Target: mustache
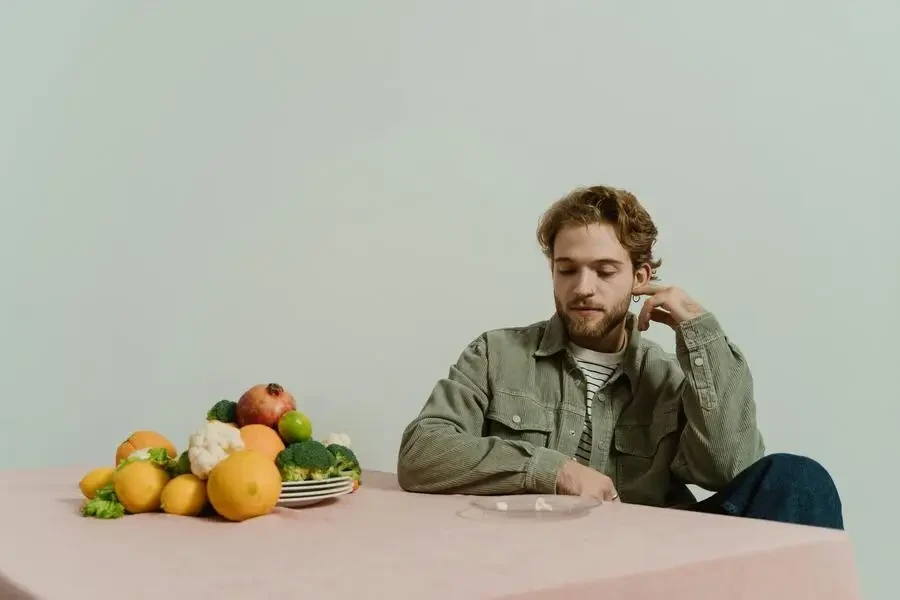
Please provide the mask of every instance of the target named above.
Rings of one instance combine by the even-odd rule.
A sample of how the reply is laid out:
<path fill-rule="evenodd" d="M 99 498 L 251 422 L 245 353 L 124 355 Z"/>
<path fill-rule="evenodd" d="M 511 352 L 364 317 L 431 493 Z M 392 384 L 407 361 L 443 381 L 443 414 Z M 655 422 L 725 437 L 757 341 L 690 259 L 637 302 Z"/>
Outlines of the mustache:
<path fill-rule="evenodd" d="M 587 304 L 581 303 L 572 303 L 567 306 L 568 309 L 573 310 L 603 310 L 604 307 L 596 305 Z"/>

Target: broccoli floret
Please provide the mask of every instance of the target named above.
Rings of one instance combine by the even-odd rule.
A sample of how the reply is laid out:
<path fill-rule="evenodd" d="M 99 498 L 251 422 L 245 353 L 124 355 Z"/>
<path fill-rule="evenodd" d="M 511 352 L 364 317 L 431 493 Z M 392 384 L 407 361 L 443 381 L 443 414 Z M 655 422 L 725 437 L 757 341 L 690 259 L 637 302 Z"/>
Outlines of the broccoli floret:
<path fill-rule="evenodd" d="M 361 468 L 358 460 L 354 452 L 349 448 L 345 446 L 337 444 L 330 444 L 327 448 L 335 457 L 336 460 L 334 470 L 335 475 L 345 477 L 349 477 L 355 480 L 359 480 L 361 473 Z"/>
<path fill-rule="evenodd" d="M 358 466 L 354 467 L 354 468 L 342 471 L 337 474 L 342 477 L 347 477 L 356 482 L 361 482 L 361 468 Z"/>
<path fill-rule="evenodd" d="M 290 444 L 276 456 L 276 463 L 284 481 L 320 480 L 326 479 L 332 475 L 336 464 L 335 456 L 320 442 L 312 440 Z"/>
<path fill-rule="evenodd" d="M 237 423 L 237 403 L 230 400 L 224 399 L 217 402 L 207 413 L 207 419 L 219 421 L 225 423 Z"/>

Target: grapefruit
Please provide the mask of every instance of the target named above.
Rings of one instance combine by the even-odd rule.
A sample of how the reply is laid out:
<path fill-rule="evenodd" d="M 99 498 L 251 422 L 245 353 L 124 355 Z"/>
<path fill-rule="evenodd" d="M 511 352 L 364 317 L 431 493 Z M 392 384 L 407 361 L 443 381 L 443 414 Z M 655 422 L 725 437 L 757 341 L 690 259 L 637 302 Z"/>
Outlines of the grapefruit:
<path fill-rule="evenodd" d="M 251 424 L 240 428 L 240 433 L 246 449 L 251 450 L 255 450 L 267 456 L 274 461 L 279 452 L 285 448 L 285 445 L 278 433 L 270 427 L 259 424 Z"/>
<path fill-rule="evenodd" d="M 115 476 L 115 492 L 121 503 L 129 513 L 136 514 L 156 511 L 160 509 L 162 492 L 169 481 L 169 477 L 165 470 L 147 461 L 138 461 L 127 464 Z"/>
<path fill-rule="evenodd" d="M 274 462 L 265 455 L 256 450 L 237 450 L 220 462 L 213 468 L 207 481 L 207 492 L 210 503 L 218 514 L 230 521 L 243 521 L 270 513 L 275 507 L 280 495 L 282 482 L 280 473 Z"/>
<path fill-rule="evenodd" d="M 120 463 L 137 450 L 160 447 L 166 449 L 170 458 L 174 458 L 178 456 L 174 445 L 164 436 L 153 431 L 141 430 L 133 433 L 124 441 L 119 446 L 116 453 L 115 466 Z"/>

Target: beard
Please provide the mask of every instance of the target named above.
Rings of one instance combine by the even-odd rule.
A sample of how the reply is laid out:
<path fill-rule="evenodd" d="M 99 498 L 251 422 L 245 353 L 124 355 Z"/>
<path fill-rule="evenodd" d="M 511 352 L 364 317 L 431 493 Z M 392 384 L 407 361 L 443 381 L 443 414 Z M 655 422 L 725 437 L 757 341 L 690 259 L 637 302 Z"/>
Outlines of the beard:
<path fill-rule="evenodd" d="M 617 302 L 609 309 L 603 309 L 598 318 L 593 319 L 572 314 L 565 310 L 559 299 L 555 297 L 556 310 L 565 325 L 570 338 L 597 341 L 604 339 L 625 321 L 628 313 L 631 295 L 627 294 L 621 301 Z M 578 305 L 578 301 L 572 303 Z"/>

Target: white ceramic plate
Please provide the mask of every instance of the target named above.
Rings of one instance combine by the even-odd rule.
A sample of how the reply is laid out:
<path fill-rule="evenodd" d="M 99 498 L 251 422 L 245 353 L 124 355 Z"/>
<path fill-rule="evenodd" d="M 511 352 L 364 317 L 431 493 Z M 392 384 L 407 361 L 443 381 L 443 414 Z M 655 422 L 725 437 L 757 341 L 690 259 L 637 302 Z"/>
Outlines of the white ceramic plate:
<path fill-rule="evenodd" d="M 297 491 L 289 490 L 282 490 L 279 498 L 313 498 L 323 496 L 328 496 L 332 494 L 345 492 L 348 490 L 352 491 L 353 487 L 352 484 L 336 488 L 332 488 L 325 490 L 301 490 Z"/>
<path fill-rule="evenodd" d="M 352 483 L 352 480 L 348 477 L 338 477 L 324 480 L 312 480 L 300 481 L 282 482 L 282 489 L 326 489 L 345 485 L 349 482 Z"/>
<path fill-rule="evenodd" d="M 338 492 L 336 492 L 310 497 L 296 497 L 280 498 L 277 504 L 279 507 L 290 508 L 300 508 L 316 504 L 332 498 L 336 498 L 348 494 L 352 491 L 352 487 Z"/>
<path fill-rule="evenodd" d="M 480 509 L 490 516 L 512 518 L 569 518 L 586 515 L 592 509 L 602 504 L 600 500 L 586 497 L 563 495 L 550 495 L 525 494 L 508 496 L 490 496 L 476 497 L 471 500 L 471 505 Z"/>

